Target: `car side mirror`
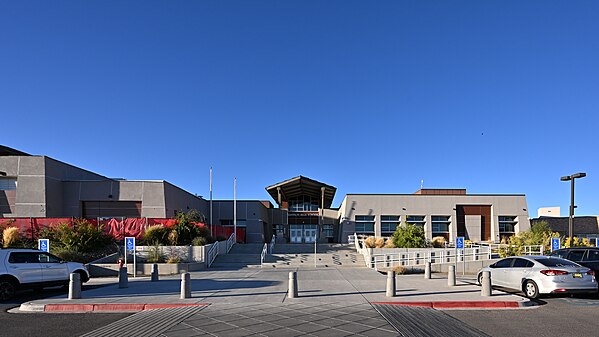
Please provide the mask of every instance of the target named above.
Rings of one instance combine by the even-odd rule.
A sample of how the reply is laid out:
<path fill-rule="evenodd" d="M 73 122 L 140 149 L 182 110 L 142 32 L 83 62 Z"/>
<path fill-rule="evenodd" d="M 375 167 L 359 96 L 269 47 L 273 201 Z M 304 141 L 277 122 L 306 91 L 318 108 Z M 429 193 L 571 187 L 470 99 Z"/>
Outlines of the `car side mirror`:
<path fill-rule="evenodd" d="M 494 263 L 488 266 L 491 268 L 496 268 L 496 264 Z"/>

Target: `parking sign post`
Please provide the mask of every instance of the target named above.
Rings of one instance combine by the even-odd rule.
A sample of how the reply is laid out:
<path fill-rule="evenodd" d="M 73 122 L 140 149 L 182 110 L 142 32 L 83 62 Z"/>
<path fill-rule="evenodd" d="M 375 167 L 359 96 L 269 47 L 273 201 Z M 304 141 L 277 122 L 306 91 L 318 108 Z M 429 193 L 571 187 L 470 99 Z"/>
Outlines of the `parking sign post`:
<path fill-rule="evenodd" d="M 50 253 L 49 252 L 49 239 L 38 239 L 38 249 L 42 251 Z"/>
<path fill-rule="evenodd" d="M 552 252 L 561 248 L 560 238 L 552 238 L 551 241 L 551 250 Z"/>
<path fill-rule="evenodd" d="M 136 251 L 135 253 L 136 248 L 135 237 L 125 237 L 125 265 L 127 265 L 127 255 L 129 251 L 133 251 L 133 277 L 136 277 Z"/>
<path fill-rule="evenodd" d="M 458 251 L 461 250 L 462 252 L 462 257 L 464 254 L 464 237 L 457 237 L 456 240 L 456 258 L 455 265 L 456 271 L 457 273 L 458 255 Z M 464 271 L 465 269 L 465 260 L 464 262 Z"/>

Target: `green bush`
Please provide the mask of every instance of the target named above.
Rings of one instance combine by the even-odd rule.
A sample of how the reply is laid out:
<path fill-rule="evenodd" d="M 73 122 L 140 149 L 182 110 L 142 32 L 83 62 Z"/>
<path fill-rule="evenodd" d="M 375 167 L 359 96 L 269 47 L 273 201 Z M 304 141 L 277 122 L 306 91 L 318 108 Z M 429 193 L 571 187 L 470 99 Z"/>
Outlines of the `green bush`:
<path fill-rule="evenodd" d="M 204 216 L 196 210 L 192 209 L 187 212 L 188 213 L 182 212 L 177 213 L 176 218 L 177 222 L 174 226 L 174 230 L 176 233 L 176 235 L 169 235 L 170 239 L 172 237 L 171 243 L 175 245 L 187 245 L 191 244 L 193 239 L 199 236 L 202 230 L 195 223 L 205 221 Z"/>
<path fill-rule="evenodd" d="M 428 246 L 423 228 L 422 227 L 407 223 L 405 226 L 398 226 L 392 237 L 394 243 L 396 247 L 401 248 L 424 248 Z"/>
<path fill-rule="evenodd" d="M 192 241 L 192 245 L 195 246 L 205 246 L 208 242 L 207 238 L 205 237 L 197 237 Z"/>
<path fill-rule="evenodd" d="M 147 262 L 152 263 L 162 263 L 165 261 L 165 257 L 161 250 L 159 245 L 155 245 L 151 248 L 150 248 L 148 257 L 146 259 Z"/>
<path fill-rule="evenodd" d="M 554 238 L 560 237 L 559 232 L 552 232 L 547 222 L 543 220 L 539 221 L 533 222 L 530 230 L 522 232 L 508 238 L 506 247 L 500 249 L 500 256 L 502 257 L 522 255 L 524 252 L 524 246 L 540 245 L 544 245 L 544 251 L 550 251 L 551 247 L 551 239 Z"/>
<path fill-rule="evenodd" d="M 143 240 L 144 244 L 149 245 L 157 245 L 161 244 L 163 245 L 167 244 L 167 239 L 169 230 L 162 225 L 155 225 L 147 228 L 144 232 L 143 236 Z"/>

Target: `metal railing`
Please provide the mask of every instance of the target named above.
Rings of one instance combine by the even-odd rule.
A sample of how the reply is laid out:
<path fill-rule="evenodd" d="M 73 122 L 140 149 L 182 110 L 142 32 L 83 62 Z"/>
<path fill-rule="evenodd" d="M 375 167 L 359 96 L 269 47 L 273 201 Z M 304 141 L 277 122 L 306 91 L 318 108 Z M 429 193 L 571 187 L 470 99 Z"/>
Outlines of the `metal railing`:
<path fill-rule="evenodd" d="M 227 249 L 226 248 L 227 253 L 228 253 L 236 242 L 236 238 L 235 233 L 232 233 L 229 237 L 226 242 L 227 246 L 226 245 Z"/>
<path fill-rule="evenodd" d="M 273 254 L 274 246 L 275 246 L 275 242 L 276 238 L 274 234 L 273 235 L 269 244 L 268 254 L 269 252 L 269 254 Z"/>
<path fill-rule="evenodd" d="M 219 250 L 219 242 L 217 241 L 210 246 L 206 255 L 206 264 L 207 268 L 211 268 L 210 267 L 214 261 L 218 254 Z"/>
<path fill-rule="evenodd" d="M 268 251 L 268 243 L 265 243 L 262 250 L 261 255 L 261 267 L 263 263 Z"/>

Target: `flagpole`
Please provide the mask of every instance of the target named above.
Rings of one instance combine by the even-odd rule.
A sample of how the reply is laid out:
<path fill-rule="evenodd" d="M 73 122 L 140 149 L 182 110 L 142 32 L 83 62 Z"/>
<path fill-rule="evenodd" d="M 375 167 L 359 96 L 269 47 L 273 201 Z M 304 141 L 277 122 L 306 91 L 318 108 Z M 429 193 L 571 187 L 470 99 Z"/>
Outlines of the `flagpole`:
<path fill-rule="evenodd" d="M 233 214 L 234 220 L 233 218 L 234 229 L 233 233 L 235 234 L 234 238 L 236 243 L 237 241 L 236 235 L 237 219 L 237 215 L 236 217 L 237 212 L 236 195 L 236 176 L 234 179 L 234 216 Z"/>
<path fill-rule="evenodd" d="M 213 236 L 213 205 L 212 200 L 213 202 L 213 178 L 212 165 L 210 168 L 210 222 L 210 236 Z"/>

